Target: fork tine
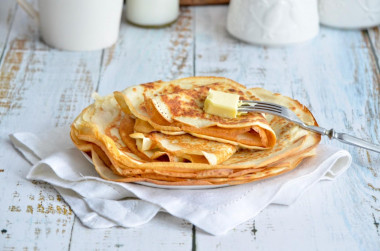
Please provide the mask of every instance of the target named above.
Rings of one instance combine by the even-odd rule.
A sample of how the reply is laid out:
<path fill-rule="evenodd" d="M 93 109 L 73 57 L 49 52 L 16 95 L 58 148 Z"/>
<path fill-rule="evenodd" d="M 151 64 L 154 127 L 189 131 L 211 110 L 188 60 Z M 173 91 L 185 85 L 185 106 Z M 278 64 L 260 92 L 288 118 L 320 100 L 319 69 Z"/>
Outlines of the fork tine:
<path fill-rule="evenodd" d="M 239 107 L 238 110 L 241 111 L 245 110 L 246 111 L 251 111 L 262 110 L 276 112 L 281 113 L 281 110 L 275 108 L 265 107 L 256 106 L 254 107 Z"/>
<path fill-rule="evenodd" d="M 271 109 L 281 111 L 281 108 L 276 106 L 272 106 L 267 104 L 257 104 L 253 106 L 249 106 L 247 107 L 258 108 L 262 108 L 266 109 L 264 108 Z"/>
<path fill-rule="evenodd" d="M 255 109 L 257 108 L 251 109 L 240 109 L 239 107 L 238 111 L 241 112 L 250 112 L 263 113 L 267 113 L 283 117 L 282 113 L 277 111 L 265 109 Z"/>
<path fill-rule="evenodd" d="M 279 104 L 265 102 L 261 101 L 247 100 L 241 100 L 241 101 L 243 104 L 244 106 L 244 103 L 249 104 L 255 103 L 258 104 L 268 105 L 280 108 L 283 106 L 277 105 Z"/>
<path fill-rule="evenodd" d="M 241 106 L 240 105 L 239 110 L 244 109 L 251 110 L 255 110 L 260 109 L 274 111 L 281 113 L 282 110 L 283 109 L 275 106 L 273 106 L 266 104 L 257 104 L 253 106 Z"/>

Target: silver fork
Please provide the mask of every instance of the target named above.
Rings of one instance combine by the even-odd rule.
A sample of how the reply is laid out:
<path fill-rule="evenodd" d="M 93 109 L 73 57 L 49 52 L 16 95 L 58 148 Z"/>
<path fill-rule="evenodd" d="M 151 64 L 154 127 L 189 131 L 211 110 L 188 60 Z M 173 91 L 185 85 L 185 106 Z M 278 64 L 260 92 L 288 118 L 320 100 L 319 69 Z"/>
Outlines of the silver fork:
<path fill-rule="evenodd" d="M 331 139 L 336 139 L 344 143 L 364 148 L 373 151 L 380 153 L 380 145 L 377 145 L 347 134 L 337 132 L 333 129 L 328 130 L 322 127 L 308 125 L 301 121 L 295 113 L 289 109 L 283 106 L 272 103 L 264 102 L 260 101 L 242 100 L 242 105 L 238 109 L 239 112 L 254 112 L 267 113 L 278 116 L 297 124 L 301 127 L 308 130 L 327 136 Z"/>

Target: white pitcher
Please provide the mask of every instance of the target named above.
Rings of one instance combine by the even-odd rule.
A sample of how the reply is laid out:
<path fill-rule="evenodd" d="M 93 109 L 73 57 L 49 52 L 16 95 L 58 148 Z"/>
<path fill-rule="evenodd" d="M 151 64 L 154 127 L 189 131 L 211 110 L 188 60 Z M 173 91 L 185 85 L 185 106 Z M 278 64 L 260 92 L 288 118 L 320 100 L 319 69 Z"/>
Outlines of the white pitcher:
<path fill-rule="evenodd" d="M 20 6 L 34 19 L 39 23 L 40 33 L 43 40 L 50 46 L 60 49 L 78 51 L 96 50 L 108 47 L 112 45 L 117 41 L 122 12 L 123 0 L 38 0 L 38 5 L 39 11 L 36 11 L 26 0 L 17 0 Z"/>
<path fill-rule="evenodd" d="M 367 28 L 376 26 L 380 24 L 380 0 L 319 0 L 319 5 L 320 21 L 322 24 L 339 28 Z"/>
<path fill-rule="evenodd" d="M 227 21 L 227 29 L 229 33 L 238 38 L 247 42 L 262 45 L 268 45 L 273 46 L 280 45 L 284 45 L 302 42 L 310 39 L 316 36 L 319 31 L 319 24 L 317 0 L 231 0 L 229 7 Z"/>

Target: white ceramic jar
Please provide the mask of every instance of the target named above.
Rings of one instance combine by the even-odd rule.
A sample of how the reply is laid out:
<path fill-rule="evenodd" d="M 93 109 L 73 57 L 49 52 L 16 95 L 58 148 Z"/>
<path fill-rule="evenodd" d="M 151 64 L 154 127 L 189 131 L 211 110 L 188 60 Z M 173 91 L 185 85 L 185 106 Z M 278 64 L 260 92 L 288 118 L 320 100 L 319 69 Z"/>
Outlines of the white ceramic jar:
<path fill-rule="evenodd" d="M 320 22 L 325 25 L 340 28 L 367 28 L 376 26 L 380 24 L 380 0 L 319 0 L 319 6 Z"/>
<path fill-rule="evenodd" d="M 319 24 L 317 0 L 231 0 L 228 11 L 227 24 L 227 30 L 234 36 L 246 42 L 262 45 L 277 46 L 285 45 L 302 42 L 311 39 L 317 35 L 319 31 Z"/>
<path fill-rule="evenodd" d="M 38 0 L 38 11 L 33 8 L 26 0 L 17 0 L 20 6 L 33 18 L 38 22 L 42 39 L 50 46 L 60 49 L 78 51 L 103 49 L 112 45 L 117 41 L 121 19 L 123 0 Z"/>
<path fill-rule="evenodd" d="M 140 26 L 151 27 L 158 27 L 165 26 L 172 23 L 178 18 L 179 12 L 179 0 L 127 0 L 126 5 L 126 15 L 127 21 Z"/>

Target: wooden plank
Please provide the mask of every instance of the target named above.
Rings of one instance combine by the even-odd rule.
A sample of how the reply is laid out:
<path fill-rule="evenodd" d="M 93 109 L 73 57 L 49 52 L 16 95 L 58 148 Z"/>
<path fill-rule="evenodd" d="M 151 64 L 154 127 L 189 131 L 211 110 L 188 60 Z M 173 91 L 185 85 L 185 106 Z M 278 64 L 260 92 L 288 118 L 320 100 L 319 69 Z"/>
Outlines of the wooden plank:
<path fill-rule="evenodd" d="M 86 228 L 79 224 L 75 224 L 70 249 L 73 250 L 156 250 L 165 250 L 169 251 L 184 250 L 191 250 L 191 243 L 192 233 L 190 230 L 192 225 L 185 221 L 174 217 L 165 213 L 160 213 L 153 219 L 144 225 L 138 227 L 126 229 L 124 228 L 115 228 L 94 230 Z"/>
<path fill-rule="evenodd" d="M 169 80 L 193 75 L 193 8 L 181 8 L 181 14 L 177 22 L 171 26 L 163 29 L 149 29 L 139 28 L 126 23 L 123 19 L 118 43 L 114 47 L 105 50 L 101 76 L 99 86 L 99 94 L 108 94 L 116 90 L 121 90 L 129 86 L 161 79 Z M 71 250 L 105 250 L 117 248 L 139 250 L 159 249 L 166 250 L 190 250 L 192 242 L 192 225 L 168 215 L 161 215 L 142 227 L 129 229 L 119 228 L 96 230 L 89 230 L 76 221 L 73 228 L 73 237 L 71 243 Z M 83 242 L 87 237 L 98 241 Z"/>
<path fill-rule="evenodd" d="M 159 80 L 170 80 L 193 75 L 193 12 L 191 8 L 182 7 L 180 16 L 176 23 L 169 27 L 161 29 L 146 29 L 137 27 L 126 23 L 123 16 L 119 40 L 117 44 L 112 48 L 105 50 L 104 61 L 100 83 L 99 92 L 102 94 L 109 93 L 115 90 L 120 90 L 132 85 Z"/>
<path fill-rule="evenodd" d="M 8 139 L 8 133 L 20 131 L 28 131 L 37 132 L 60 126 L 68 126 L 74 118 L 90 101 L 90 94 L 96 87 L 98 81 L 101 62 L 101 51 L 82 53 L 74 53 L 51 49 L 39 41 L 37 25 L 31 21 L 23 11 L 18 8 L 3 61 L 0 67 L 0 199 L 0 250 L 68 250 L 74 218 L 73 213 L 54 189 L 50 185 L 39 182 L 31 182 L 25 179 L 30 166 L 12 147 Z"/>
<path fill-rule="evenodd" d="M 5 47 L 8 37 L 13 21 L 17 3 L 13 0 L 2 0 L 0 3 L 0 63 L 2 58 Z"/>
<path fill-rule="evenodd" d="M 269 48 L 250 45 L 239 41 L 229 35 L 225 28 L 227 7 L 205 7 L 197 9 L 195 43 L 196 75 L 212 75 L 229 77 L 250 87 L 257 86 L 292 97 L 309 107 L 321 125 L 341 131 L 350 132 L 360 137 L 379 143 L 380 108 L 379 77 L 371 47 L 366 36 L 359 31 L 345 31 L 323 28 L 316 39 L 299 45 L 285 48 Z M 280 249 L 291 250 L 376 250 L 380 246 L 379 229 L 380 214 L 378 168 L 380 164 L 380 155 L 324 139 L 324 143 L 333 144 L 350 151 L 357 166 L 353 166 L 335 182 L 327 182 L 319 184 L 309 191 L 296 203 L 290 207 L 272 206 L 266 209 L 254 219 L 242 224 L 223 237 L 214 237 L 197 230 L 196 247 L 201 250 L 255 249 L 266 250 Z"/>
<path fill-rule="evenodd" d="M 375 53 L 375 58 L 377 61 L 377 65 L 380 72 L 380 30 L 379 26 L 372 29 L 369 29 L 368 32 L 371 44 L 372 47 Z"/>

